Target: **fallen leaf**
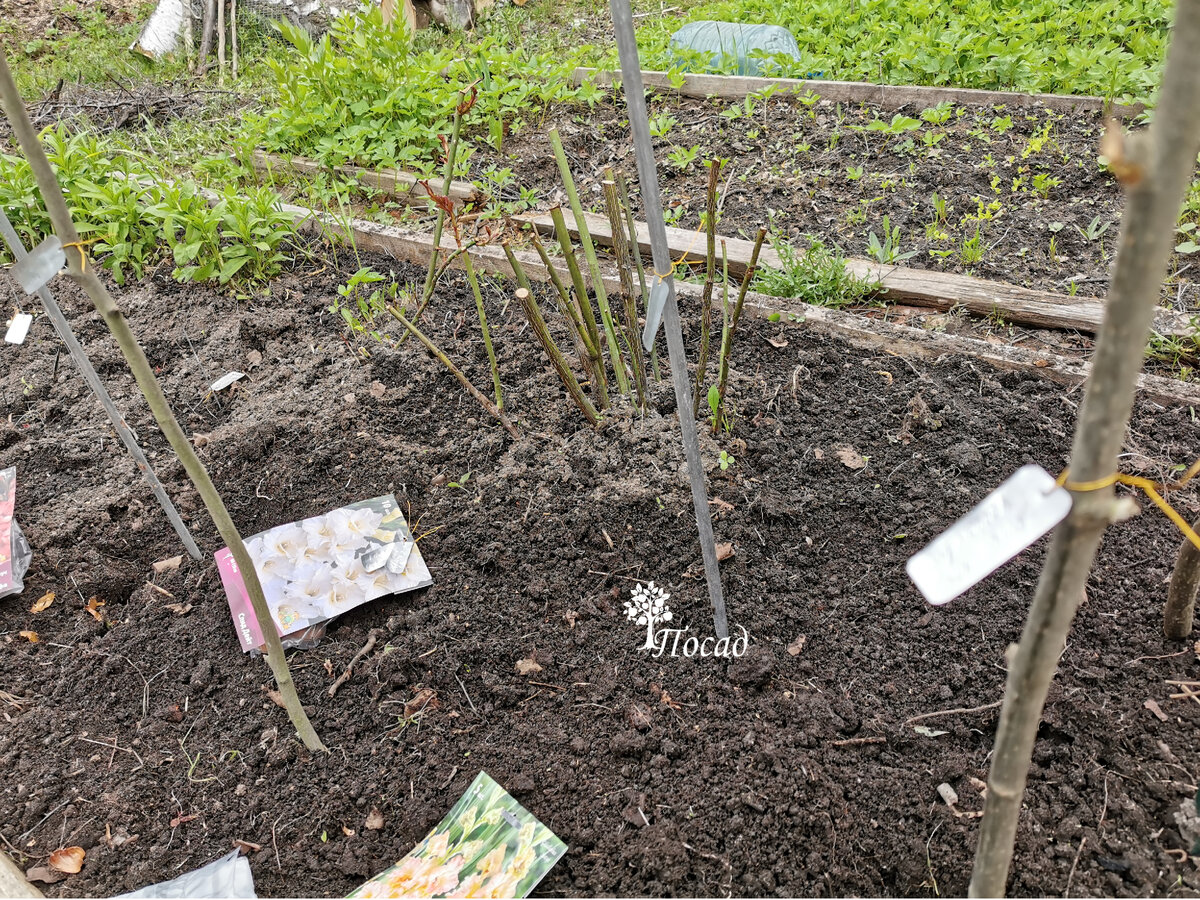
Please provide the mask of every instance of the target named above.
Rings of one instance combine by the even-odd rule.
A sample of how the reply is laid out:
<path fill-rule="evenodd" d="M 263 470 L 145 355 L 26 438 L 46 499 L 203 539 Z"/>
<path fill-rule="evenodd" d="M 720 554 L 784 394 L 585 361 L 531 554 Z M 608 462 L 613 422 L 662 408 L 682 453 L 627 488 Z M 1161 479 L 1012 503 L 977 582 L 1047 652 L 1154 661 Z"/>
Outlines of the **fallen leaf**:
<path fill-rule="evenodd" d="M 373 807 L 370 811 L 364 823 L 364 829 L 376 831 L 381 830 L 384 826 L 384 818 L 381 812 L 377 807 Z"/>
<path fill-rule="evenodd" d="M 767 340 L 770 345 L 776 348 L 782 349 L 788 346 L 788 341 L 782 337 L 775 338 L 770 336 Z"/>
<path fill-rule="evenodd" d="M 405 704 L 404 713 L 406 719 L 411 719 L 427 711 L 437 709 L 440 705 L 436 691 L 430 688 L 421 688 L 414 697 Z"/>
<path fill-rule="evenodd" d="M 188 603 L 173 603 L 171 604 L 166 604 L 165 608 L 173 612 L 177 616 L 181 616 L 193 609 L 192 604 Z"/>
<path fill-rule="evenodd" d="M 53 884 L 65 879 L 67 875 L 44 866 L 30 868 L 26 871 L 25 876 L 26 880 L 30 882 L 41 882 L 47 884 Z"/>
<path fill-rule="evenodd" d="M 199 818 L 199 814 L 181 815 L 172 818 L 169 824 L 172 829 L 176 828 L 183 824 Z"/>
<path fill-rule="evenodd" d="M 23 630 L 19 632 L 19 636 L 24 638 L 31 643 L 36 643 L 40 640 L 37 632 L 29 630 Z"/>
<path fill-rule="evenodd" d="M 268 689 L 267 693 L 272 702 L 273 702 L 278 706 L 286 709 L 286 704 L 280 692 L 273 689 Z"/>
<path fill-rule="evenodd" d="M 1169 721 L 1169 717 L 1163 711 L 1157 702 L 1152 699 L 1147 699 L 1142 705 L 1161 721 L 1165 722 Z"/>
<path fill-rule="evenodd" d="M 948 734 L 948 731 L 940 730 L 936 730 L 923 725 L 914 726 L 914 731 L 920 735 L 932 738 Z"/>
<path fill-rule="evenodd" d="M 105 601 L 99 600 L 95 595 L 88 600 L 85 610 L 98 622 L 102 622 L 103 618 L 98 608 L 105 606 Z"/>
<path fill-rule="evenodd" d="M 1044 368 L 1050 365 L 1049 361 L 1045 359 L 1038 359 L 1034 361 L 1034 366 L 1040 368 Z"/>
<path fill-rule="evenodd" d="M 718 543 L 715 547 L 716 555 L 718 561 L 723 561 L 734 556 L 735 552 L 732 543 Z"/>
<path fill-rule="evenodd" d="M 182 556 L 180 555 L 155 562 L 152 567 L 156 574 L 164 574 L 175 570 L 179 568 L 182 562 Z"/>
<path fill-rule="evenodd" d="M 819 448 L 813 448 L 812 452 L 815 460 L 822 460 L 824 457 L 824 452 Z"/>
<path fill-rule="evenodd" d="M 853 470 L 863 469 L 866 465 L 866 461 L 858 452 L 851 447 L 847 446 L 839 449 L 836 452 L 838 459 L 847 467 Z"/>
<path fill-rule="evenodd" d="M 83 848 L 78 846 L 74 846 L 66 848 L 61 848 L 52 852 L 49 857 L 49 864 L 53 869 L 66 874 L 75 874 L 80 871 L 86 854 Z"/>
<path fill-rule="evenodd" d="M 787 651 L 790 655 L 795 656 L 799 655 L 802 651 L 806 643 L 806 635 L 800 635 L 786 647 Z"/>
<path fill-rule="evenodd" d="M 575 611 L 569 609 L 564 612 L 563 618 L 568 624 L 570 628 L 574 628 L 579 614 Z"/>
<path fill-rule="evenodd" d="M 330 658 L 323 661 L 323 666 L 329 677 L 334 677 L 334 669 Z"/>
<path fill-rule="evenodd" d="M 518 674 L 523 675 L 527 675 L 542 671 L 542 667 L 532 658 L 525 658 L 517 661 L 515 667 Z"/>
<path fill-rule="evenodd" d="M 377 399 L 381 399 L 385 396 L 386 390 L 386 386 L 381 382 L 375 381 L 370 385 L 369 392 L 371 396 Z"/>
<path fill-rule="evenodd" d="M 51 606 L 54 601 L 56 596 L 54 592 L 47 592 L 33 604 L 30 610 L 31 613 L 36 614 L 45 610 Z"/>
<path fill-rule="evenodd" d="M 247 353 L 247 361 L 250 367 L 256 367 L 261 365 L 263 358 L 261 353 L 256 350 L 252 350 Z"/>
<path fill-rule="evenodd" d="M 262 845 L 244 840 L 236 838 L 233 842 L 234 847 L 247 855 L 252 852 L 258 852 L 262 850 Z"/>
<path fill-rule="evenodd" d="M 347 837 L 354 837 L 356 833 L 355 830 L 343 825 L 342 828 L 343 834 Z"/>
<path fill-rule="evenodd" d="M 726 512 L 734 510 L 734 505 L 718 497 L 714 497 L 709 501 L 711 505 L 715 506 L 719 509 Z"/>

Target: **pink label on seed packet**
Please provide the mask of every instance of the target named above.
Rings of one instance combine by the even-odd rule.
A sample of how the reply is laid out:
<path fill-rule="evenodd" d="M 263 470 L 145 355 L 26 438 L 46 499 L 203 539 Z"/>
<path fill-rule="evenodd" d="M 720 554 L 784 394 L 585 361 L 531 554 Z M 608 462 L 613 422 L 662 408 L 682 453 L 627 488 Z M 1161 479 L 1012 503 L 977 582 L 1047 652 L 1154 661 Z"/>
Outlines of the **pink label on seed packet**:
<path fill-rule="evenodd" d="M 0 471 L 0 595 L 6 593 L 12 586 L 12 524 L 14 512 L 16 479 L 16 467 L 12 467 Z"/>
<path fill-rule="evenodd" d="M 432 584 L 432 578 L 393 494 L 384 495 L 297 522 L 278 526 L 245 539 L 245 547 L 255 567 L 277 632 L 282 638 L 297 634 L 378 597 L 406 592 Z M 230 550 L 224 547 L 214 555 L 243 651 L 259 648 L 263 643 L 263 628 L 254 613 L 242 575 Z"/>

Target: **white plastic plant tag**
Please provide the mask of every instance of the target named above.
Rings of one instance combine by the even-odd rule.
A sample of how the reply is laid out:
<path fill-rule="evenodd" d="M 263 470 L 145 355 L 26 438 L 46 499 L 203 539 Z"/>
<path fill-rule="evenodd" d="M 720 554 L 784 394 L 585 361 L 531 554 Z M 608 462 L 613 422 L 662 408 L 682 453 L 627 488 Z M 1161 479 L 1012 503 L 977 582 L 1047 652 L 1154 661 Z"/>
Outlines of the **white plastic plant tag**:
<path fill-rule="evenodd" d="M 981 581 L 1043 536 L 1066 517 L 1072 505 L 1071 496 L 1040 466 L 1031 464 L 1022 467 L 970 511 L 908 560 L 906 567 L 907 574 L 931 605 L 944 605 Z"/>
<path fill-rule="evenodd" d="M 9 322 L 7 331 L 5 337 L 7 343 L 20 345 L 24 343 L 33 320 L 33 315 L 22 313 L 15 313 L 13 317 Z"/>
<path fill-rule="evenodd" d="M 32 295 L 43 287 L 65 267 L 66 257 L 58 236 L 52 235 L 44 240 L 22 260 L 14 264 L 9 271 L 27 295 Z"/>
<path fill-rule="evenodd" d="M 668 297 L 669 286 L 666 279 L 658 278 L 651 289 L 646 314 L 646 322 L 643 334 L 643 345 L 646 352 L 652 351 Z"/>
<path fill-rule="evenodd" d="M 214 382 L 210 386 L 210 391 L 214 392 L 218 392 L 230 386 L 237 381 L 245 377 L 244 373 L 235 371 L 231 371 Z"/>

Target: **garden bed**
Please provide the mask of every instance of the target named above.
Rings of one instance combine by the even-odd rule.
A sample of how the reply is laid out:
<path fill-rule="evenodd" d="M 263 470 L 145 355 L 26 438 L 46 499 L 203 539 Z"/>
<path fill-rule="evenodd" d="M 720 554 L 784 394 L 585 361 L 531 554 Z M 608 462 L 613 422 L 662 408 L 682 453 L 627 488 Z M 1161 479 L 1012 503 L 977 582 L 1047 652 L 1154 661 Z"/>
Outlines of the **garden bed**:
<path fill-rule="evenodd" d="M 625 621 L 621 604 L 638 579 L 666 587 L 677 619 L 703 635 L 711 627 L 669 385 L 664 381 L 647 416 L 614 415 L 598 432 L 584 427 L 503 288 L 484 286 L 509 407 L 525 436 L 514 444 L 415 343 L 357 354 L 329 306 L 358 261 L 344 254 L 341 269 L 310 269 L 277 278 L 269 297 L 241 300 L 154 276 L 118 295 L 244 534 L 393 490 L 417 531 L 436 583 L 427 592 L 368 604 L 338 619 L 319 648 L 293 654 L 293 673 L 330 755 L 309 758 L 266 693 L 267 667 L 241 654 L 211 558 L 156 575 L 151 565 L 182 550 L 44 323 L 2 362 L 6 412 L 0 466 L 18 466 L 17 515 L 36 553 L 23 596 L 0 600 L 0 709 L 8 720 L 0 733 L 0 837 L 35 860 L 63 844 L 87 849 L 83 872 L 48 890 L 61 895 L 112 894 L 190 870 L 247 840 L 260 895 L 341 895 L 406 853 L 485 769 L 571 846 L 537 892 L 545 894 L 964 894 L 979 820 L 955 816 L 937 795 L 943 781 L 958 791 L 960 812 L 978 811 L 998 708 L 924 719 L 940 736 L 919 735 L 905 720 L 930 712 L 995 705 L 1004 686 L 1004 649 L 1017 637 L 1044 552 L 1040 545 L 949 608 L 929 609 L 904 577 L 904 560 L 1025 461 L 1056 470 L 1065 463 L 1079 394 L 1034 377 L 995 374 L 961 358 L 931 364 L 864 352 L 785 324 L 745 322 L 734 357 L 734 433 L 704 440 L 717 537 L 735 550 L 722 567 L 732 625 L 748 628 L 752 652 L 737 662 L 645 656 L 642 629 Z M 1197 679 L 1196 651 L 1161 638 L 1161 595 L 1180 535 L 1152 510 L 1108 534 L 1046 710 L 1018 839 L 1012 893 L 1146 895 L 1200 883 L 1166 852 L 1182 846 L 1172 815 L 1195 788 L 1194 740 L 1200 705 L 1170 698 L 1164 679 Z M 206 550 L 220 546 L 209 520 L 155 427 L 102 324 L 70 285 L 55 285 L 83 342 Z M 1199 429 L 1188 409 L 1138 405 L 1124 466 L 1159 479 L 1193 458 Z M 451 274 L 424 321 L 430 333 L 482 388 L 489 377 L 465 281 Z M 379 644 L 332 700 L 325 691 L 374 631 Z M 231 368 L 250 373 L 234 393 L 207 397 L 207 385 Z M 437 696 L 405 724 L 405 706 L 427 688 Z M 1200 507 L 1187 492 L 1173 499 L 1190 518 Z M 57 600 L 39 615 L 28 607 L 48 590 Z M 519 676 L 514 664 L 530 658 L 542 671 Z M 383 814 L 382 830 L 363 827 L 373 807 Z M 736 460 L 726 473 L 716 467 L 720 449 Z M 83 609 L 95 595 L 103 623 Z"/>

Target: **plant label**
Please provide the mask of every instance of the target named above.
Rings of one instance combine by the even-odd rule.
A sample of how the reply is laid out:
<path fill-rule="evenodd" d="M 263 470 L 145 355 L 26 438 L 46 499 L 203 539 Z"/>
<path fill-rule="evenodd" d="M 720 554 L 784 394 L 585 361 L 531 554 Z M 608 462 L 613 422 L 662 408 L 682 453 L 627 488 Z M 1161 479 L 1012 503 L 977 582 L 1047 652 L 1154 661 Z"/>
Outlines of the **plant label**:
<path fill-rule="evenodd" d="M 23 259 L 13 265 L 10 270 L 13 277 L 26 293 L 32 295 L 42 288 L 65 267 L 66 259 L 65 253 L 58 237 L 51 234 Z"/>
<path fill-rule="evenodd" d="M 1031 464 L 1022 467 L 981 502 L 907 561 L 907 574 L 931 605 L 943 605 L 957 597 L 1022 552 L 1065 518 L 1071 508 L 1072 498 L 1042 467 Z"/>
<path fill-rule="evenodd" d="M 650 291 L 650 295 L 646 310 L 646 323 L 643 334 L 643 345 L 646 352 L 652 352 L 657 332 L 661 323 L 668 296 L 669 286 L 667 279 L 658 277 Z"/>
<path fill-rule="evenodd" d="M 5 337 L 7 343 L 19 345 L 24 343 L 33 320 L 33 316 L 25 313 L 15 313 L 13 317 L 9 322 L 7 331 Z"/>

